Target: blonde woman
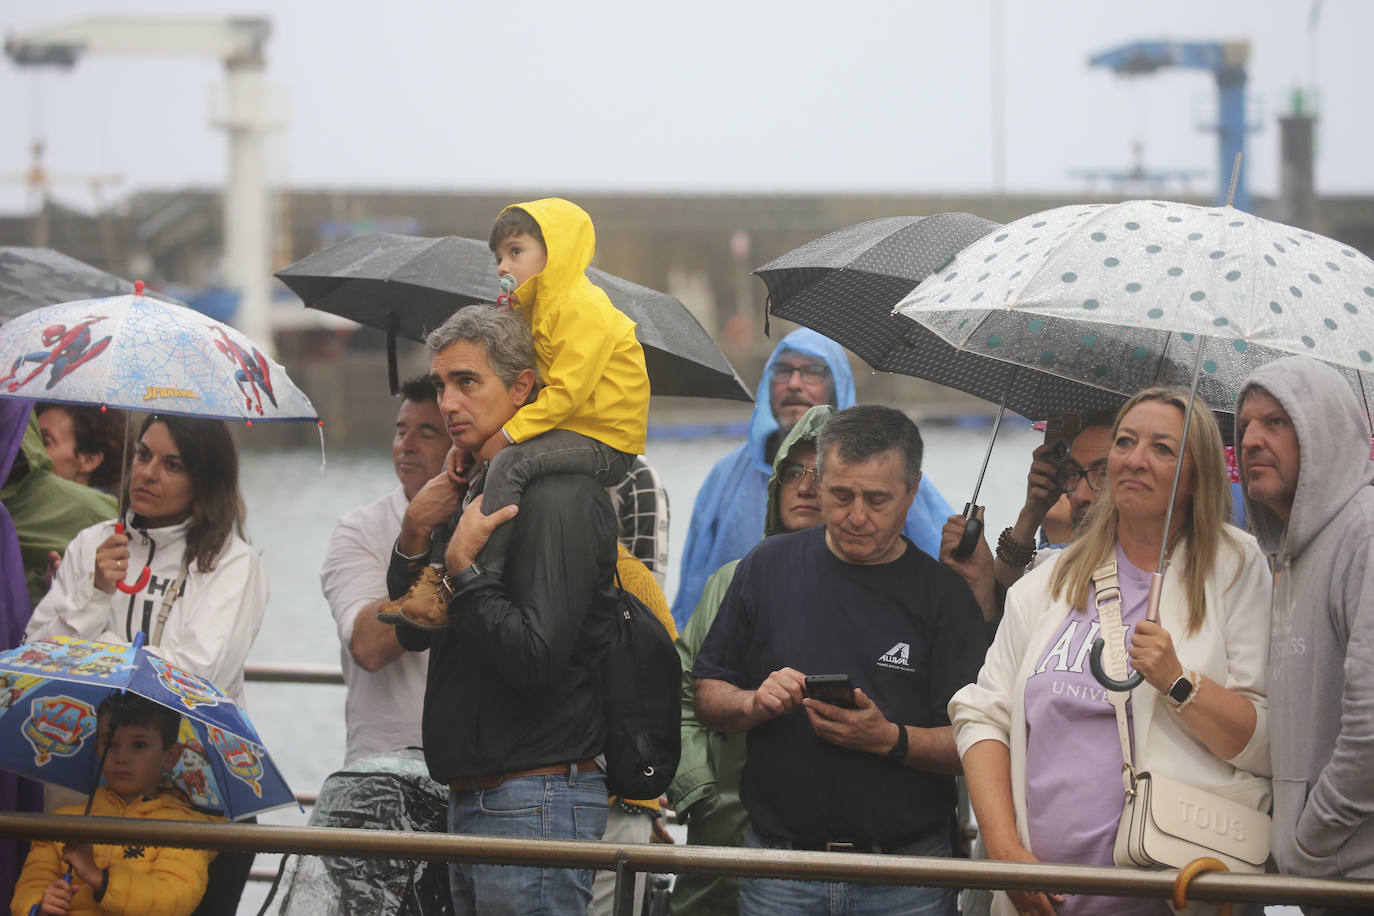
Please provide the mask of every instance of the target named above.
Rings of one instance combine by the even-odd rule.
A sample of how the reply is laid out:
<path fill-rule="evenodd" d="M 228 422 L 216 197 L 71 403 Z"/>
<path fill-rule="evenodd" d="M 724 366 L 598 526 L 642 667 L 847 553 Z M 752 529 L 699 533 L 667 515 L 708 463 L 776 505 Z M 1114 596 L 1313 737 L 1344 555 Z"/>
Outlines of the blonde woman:
<path fill-rule="evenodd" d="M 1090 645 L 1099 632 L 1092 572 L 1115 559 L 1131 666 L 1145 678 L 1127 707 L 1137 768 L 1167 775 L 1261 810 L 1268 809 L 1270 791 L 1266 683 L 1270 575 L 1254 538 L 1230 525 L 1230 490 L 1219 429 L 1208 409 L 1193 411 L 1167 542 L 1168 564 L 1157 623 L 1144 620 L 1150 578 L 1165 540 L 1164 526 L 1182 435 L 1188 393 L 1155 387 L 1135 395 L 1116 416 L 1104 487 L 1078 539 L 1058 557 L 1030 573 L 1008 592 L 1005 616 L 977 681 L 951 698 L 950 715 L 976 815 L 991 859 L 1110 866 L 1122 805 L 1122 755 L 1113 707 L 1087 667 Z M 1163 914 L 1171 911 L 1164 900 L 1014 893 L 996 895 L 993 913 L 1060 914 Z M 1182 703 L 1168 696 L 1182 677 L 1192 687 Z"/>

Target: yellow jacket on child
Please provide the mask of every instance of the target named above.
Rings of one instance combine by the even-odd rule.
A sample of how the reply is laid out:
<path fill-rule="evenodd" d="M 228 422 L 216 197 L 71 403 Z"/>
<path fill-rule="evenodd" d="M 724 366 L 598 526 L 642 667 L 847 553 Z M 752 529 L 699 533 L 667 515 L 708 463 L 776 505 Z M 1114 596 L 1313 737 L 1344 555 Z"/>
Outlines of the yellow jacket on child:
<path fill-rule="evenodd" d="M 577 432 L 630 455 L 644 453 L 650 391 L 643 350 L 635 335 L 635 323 L 612 305 L 605 293 L 585 276 L 595 250 L 595 235 L 590 216 L 577 205 L 557 197 L 513 205 L 527 212 L 540 226 L 547 254 L 546 268 L 514 290 L 515 310 L 531 323 L 538 370 L 545 384 L 534 403 L 521 408 L 503 429 L 515 444 L 556 428 Z"/>
<path fill-rule="evenodd" d="M 195 909 L 205 892 L 208 866 L 214 851 L 132 845 L 94 845 L 93 852 L 96 867 L 108 869 L 109 879 L 101 901 L 94 900 L 95 889 L 73 876 L 75 892 L 68 916 L 95 914 L 127 914 L 131 916 L 186 916 Z M 211 821 L 220 819 L 191 809 L 178 791 L 163 788 L 156 797 L 127 804 L 103 785 L 96 793 L 90 814 L 98 816 L 187 821 Z M 39 903 L 48 884 L 67 873 L 60 843 L 34 841 L 26 860 L 11 904 L 11 916 L 27 916 L 33 905 Z M 66 806 L 55 811 L 62 815 L 82 815 L 85 806 Z"/>

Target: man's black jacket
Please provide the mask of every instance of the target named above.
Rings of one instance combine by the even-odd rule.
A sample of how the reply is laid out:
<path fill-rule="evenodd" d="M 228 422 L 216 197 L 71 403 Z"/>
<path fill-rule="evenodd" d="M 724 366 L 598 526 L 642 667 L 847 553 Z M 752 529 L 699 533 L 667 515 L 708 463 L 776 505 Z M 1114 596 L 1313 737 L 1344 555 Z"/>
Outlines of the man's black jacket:
<path fill-rule="evenodd" d="M 514 529 L 502 582 L 481 579 L 460 591 L 449 604 L 449 629 L 428 632 L 398 624 L 398 637 L 407 650 L 431 649 L 422 723 L 425 756 L 433 779 L 446 783 L 465 777 L 490 776 L 590 758 L 602 752 L 605 733 L 603 703 L 588 671 L 598 668 L 613 631 L 615 607 L 616 520 L 606 492 L 585 475 L 557 475 L 535 479 L 523 494 Z M 394 553 L 388 581 L 395 582 L 406 561 Z"/>

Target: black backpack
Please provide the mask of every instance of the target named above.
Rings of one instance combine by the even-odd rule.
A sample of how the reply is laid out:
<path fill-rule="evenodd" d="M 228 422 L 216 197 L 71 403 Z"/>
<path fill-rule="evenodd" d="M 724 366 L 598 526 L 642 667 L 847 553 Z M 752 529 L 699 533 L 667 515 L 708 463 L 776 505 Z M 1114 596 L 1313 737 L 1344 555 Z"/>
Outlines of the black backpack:
<path fill-rule="evenodd" d="M 604 751 L 608 792 L 621 798 L 640 800 L 656 799 L 664 792 L 675 775 L 681 749 L 681 662 L 668 632 L 651 610 L 637 597 L 620 587 L 618 573 L 616 577 L 618 598 L 612 639 L 600 667 L 600 682 L 605 706 L 607 730 Z"/>

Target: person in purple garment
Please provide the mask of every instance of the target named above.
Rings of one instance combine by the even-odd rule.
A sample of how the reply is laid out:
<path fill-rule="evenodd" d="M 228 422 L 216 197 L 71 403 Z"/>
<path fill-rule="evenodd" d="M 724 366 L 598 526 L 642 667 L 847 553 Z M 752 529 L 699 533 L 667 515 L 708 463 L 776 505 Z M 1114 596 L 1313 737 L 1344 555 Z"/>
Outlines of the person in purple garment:
<path fill-rule="evenodd" d="M 1113 561 L 1130 663 L 1146 680 L 1132 692 L 1127 717 L 1136 770 L 1158 773 L 1265 811 L 1270 801 L 1269 725 L 1266 692 L 1271 581 L 1265 557 L 1252 536 L 1230 525 L 1230 489 L 1219 430 L 1209 410 L 1193 410 L 1167 541 L 1164 526 L 1183 429 L 1188 392 L 1153 387 L 1134 396 L 1117 415 L 1107 459 L 1107 479 L 1077 540 L 1049 562 L 1028 573 L 1008 591 L 1005 615 L 976 682 L 956 693 L 948 708 L 973 805 L 991 860 L 1110 866 L 1122 807 L 1122 750 L 1115 709 L 1086 662 L 1099 628 L 1094 580 Z M 993 914 L 1166 914 L 1166 900 L 999 892 L 993 899 Z M 1168 559 L 1157 623 L 1144 620 L 1150 579 L 1164 545 Z"/>
<path fill-rule="evenodd" d="M 8 511 L 0 503 L 0 650 L 19 646 L 31 611 L 17 533 Z M 7 479 L 26 430 L 32 401 L 4 399 L 0 401 L 0 482 Z M 13 774 L 0 772 L 0 811 L 40 812 L 44 809 L 42 784 Z M 10 900 L 29 844 L 19 841 L 0 841 L 0 899 Z"/>

